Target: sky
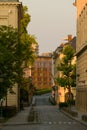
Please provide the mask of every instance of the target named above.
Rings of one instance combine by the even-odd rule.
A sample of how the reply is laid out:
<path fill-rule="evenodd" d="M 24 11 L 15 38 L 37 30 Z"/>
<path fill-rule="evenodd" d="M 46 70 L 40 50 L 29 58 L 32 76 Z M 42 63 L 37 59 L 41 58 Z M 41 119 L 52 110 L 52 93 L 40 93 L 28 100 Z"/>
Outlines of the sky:
<path fill-rule="evenodd" d="M 29 34 L 34 35 L 35 35 L 37 41 L 39 45 L 39 51 L 40 55 L 42 53 L 48 52 L 55 51 L 58 46 L 65 41 L 63 39 L 67 37 L 68 34 L 71 34 L 73 37 L 76 36 L 76 9 L 73 5 L 73 2 L 76 0 L 19 0 L 21 3 L 22 1 L 24 6 L 25 4 L 28 8 L 28 12 L 31 16 L 31 22 L 29 24 L 27 29 L 28 29 Z"/>

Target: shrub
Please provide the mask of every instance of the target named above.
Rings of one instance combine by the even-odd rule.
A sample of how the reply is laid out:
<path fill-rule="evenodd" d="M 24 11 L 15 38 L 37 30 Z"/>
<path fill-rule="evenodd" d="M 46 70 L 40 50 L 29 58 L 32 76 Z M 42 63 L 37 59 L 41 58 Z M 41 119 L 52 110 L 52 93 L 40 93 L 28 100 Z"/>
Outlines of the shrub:
<path fill-rule="evenodd" d="M 75 100 L 71 100 L 67 102 L 69 105 L 75 105 Z"/>
<path fill-rule="evenodd" d="M 16 106 L 6 106 L 8 107 L 4 107 L 2 108 L 3 112 L 3 117 L 8 118 L 9 118 L 15 115 L 17 112 Z"/>
<path fill-rule="evenodd" d="M 60 102 L 59 104 L 59 108 L 61 108 L 68 107 L 68 103 L 66 102 Z"/>
<path fill-rule="evenodd" d="M 83 121 L 87 121 L 87 115 L 82 115 L 82 119 Z"/>
<path fill-rule="evenodd" d="M 45 94 L 51 92 L 51 89 L 37 89 L 39 90 L 35 90 L 34 95 L 38 95 Z"/>

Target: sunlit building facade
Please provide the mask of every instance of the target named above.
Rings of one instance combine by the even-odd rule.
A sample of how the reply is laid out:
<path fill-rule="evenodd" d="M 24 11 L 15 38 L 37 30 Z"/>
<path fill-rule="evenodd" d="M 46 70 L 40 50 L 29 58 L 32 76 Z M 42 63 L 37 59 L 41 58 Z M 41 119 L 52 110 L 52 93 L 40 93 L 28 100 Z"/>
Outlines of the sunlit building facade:
<path fill-rule="evenodd" d="M 80 111 L 87 112 L 87 0 L 76 0 L 74 4 L 76 6 L 77 10 L 77 37 L 76 48 L 77 64 L 77 86 L 76 101 L 76 105 L 78 110 Z"/>
<path fill-rule="evenodd" d="M 38 56 L 34 63 L 34 65 L 32 67 L 32 71 L 31 76 L 32 74 L 32 80 L 34 85 L 36 89 L 42 89 L 51 88 L 52 86 L 52 64 L 51 55 L 49 53 L 45 53 L 45 54 Z"/>
<path fill-rule="evenodd" d="M 0 25 L 4 25 L 8 26 L 10 25 L 14 27 L 15 28 L 19 28 L 20 24 L 21 16 L 22 18 L 22 4 L 23 3 L 19 2 L 19 0 L 0 0 Z M 8 93 L 6 99 L 6 101 L 5 99 L 3 105 L 7 105 L 6 104 L 9 106 L 16 106 L 16 108 L 19 108 L 19 101 L 20 103 L 19 98 L 19 89 L 17 85 L 16 84 L 13 88 L 13 90 L 15 94 L 12 94 Z"/>

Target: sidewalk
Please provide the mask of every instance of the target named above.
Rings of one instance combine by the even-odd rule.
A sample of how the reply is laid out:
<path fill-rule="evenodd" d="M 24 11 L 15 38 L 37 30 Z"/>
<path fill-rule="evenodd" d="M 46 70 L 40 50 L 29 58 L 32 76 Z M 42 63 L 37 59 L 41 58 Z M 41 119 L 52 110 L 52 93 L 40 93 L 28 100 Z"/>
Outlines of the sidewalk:
<path fill-rule="evenodd" d="M 34 96 L 32 103 L 29 107 L 24 107 L 24 110 L 22 110 L 19 112 L 13 117 L 9 119 L 8 120 L 8 121 L 4 123 L 0 123 L 0 129 L 1 127 L 1 126 L 14 125 L 19 125 L 28 124 L 29 122 L 28 121 L 28 117 L 30 110 L 33 105 L 35 105 L 35 98 Z"/>
<path fill-rule="evenodd" d="M 6 123 L 0 124 L 0 128 L 1 126 L 14 125 L 20 125 L 29 124 L 29 122 L 27 120 L 31 107 L 35 105 L 35 98 L 34 96 L 31 106 L 23 108 L 25 109 L 23 110 L 18 113 L 16 113 L 18 114 L 8 120 Z M 87 126 L 87 122 L 83 121 L 82 120 L 82 116 L 83 114 L 87 115 L 87 113 L 84 113 L 78 112 L 74 106 L 72 109 L 73 111 L 77 111 L 78 113 L 78 116 L 76 117 L 72 116 L 68 113 L 63 110 L 60 111 L 62 112 L 71 118 L 77 121 L 86 126 Z"/>
<path fill-rule="evenodd" d="M 71 110 L 77 112 L 78 114 L 78 116 L 76 117 L 73 116 L 63 110 L 62 111 L 64 114 L 77 121 L 86 126 L 87 126 L 87 122 L 82 120 L 82 115 L 87 115 L 87 113 L 84 113 L 77 111 L 78 110 L 74 107 L 72 107 Z"/>
<path fill-rule="evenodd" d="M 21 111 L 17 113 L 18 114 L 8 120 L 5 124 L 4 122 L 4 125 L 14 125 L 23 124 L 27 124 L 28 123 L 27 120 L 29 113 L 29 112 L 31 108 L 31 106 L 27 107 L 25 107 L 24 110 Z"/>
<path fill-rule="evenodd" d="M 24 125 L 28 124 L 27 120 L 29 113 L 29 112 L 31 108 L 31 106 L 27 107 L 25 107 L 24 110 L 23 110 L 19 112 L 13 117 L 9 119 L 8 120 L 8 121 L 4 123 L 0 123 L 0 130 L 3 126 L 7 126 L 11 125 L 9 126 L 14 125 Z"/>
<path fill-rule="evenodd" d="M 78 116 L 76 117 L 73 116 L 67 112 L 62 109 L 61 108 L 61 112 L 62 112 L 66 115 L 75 120 L 80 122 L 82 124 L 86 126 L 87 126 L 87 121 L 83 121 L 82 119 L 82 115 L 87 115 L 87 113 L 83 113 L 78 111 L 77 110 L 75 106 L 74 106 L 70 109 L 73 111 L 78 113 Z M 49 101 L 54 105 L 55 104 L 53 98 L 51 97 L 53 96 L 49 97 Z"/>

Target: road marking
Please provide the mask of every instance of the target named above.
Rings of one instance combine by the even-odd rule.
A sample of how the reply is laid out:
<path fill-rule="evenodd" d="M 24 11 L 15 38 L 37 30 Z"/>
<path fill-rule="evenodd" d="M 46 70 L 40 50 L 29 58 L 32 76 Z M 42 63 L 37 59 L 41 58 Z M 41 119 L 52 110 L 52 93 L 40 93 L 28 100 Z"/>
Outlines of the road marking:
<path fill-rule="evenodd" d="M 71 122 L 68 122 L 68 124 L 71 124 Z"/>
<path fill-rule="evenodd" d="M 49 124 L 52 124 L 52 122 L 49 122 Z"/>
<path fill-rule="evenodd" d="M 72 122 L 68 121 L 66 122 L 58 121 L 60 122 L 52 121 L 45 121 L 41 123 L 46 124 L 53 125 L 51 124 L 57 125 L 55 124 L 63 125 L 61 124 L 67 125 L 65 124 L 69 125 L 76 124 L 76 122 Z M 40 123 L 40 122 L 39 121 L 39 123 Z"/>
<path fill-rule="evenodd" d="M 60 124 L 62 124 L 61 120 L 59 123 Z"/>

